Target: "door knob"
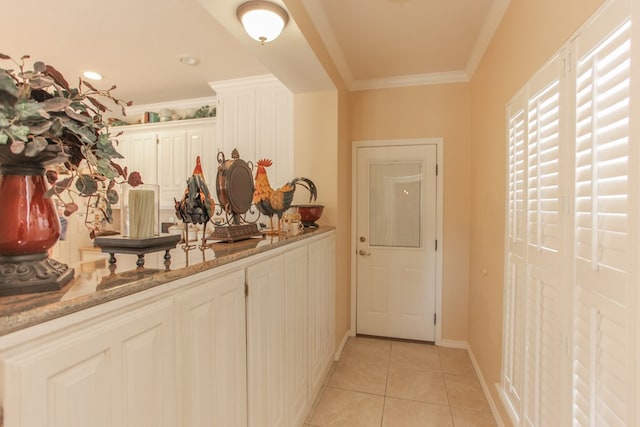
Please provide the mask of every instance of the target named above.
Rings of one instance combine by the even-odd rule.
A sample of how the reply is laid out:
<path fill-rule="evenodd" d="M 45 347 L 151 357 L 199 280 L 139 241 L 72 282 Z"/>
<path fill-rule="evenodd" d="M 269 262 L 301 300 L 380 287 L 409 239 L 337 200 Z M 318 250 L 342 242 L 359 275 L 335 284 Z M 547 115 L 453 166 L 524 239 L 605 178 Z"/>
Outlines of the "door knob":
<path fill-rule="evenodd" d="M 369 256 L 372 254 L 368 251 L 366 251 L 362 249 L 360 249 L 358 253 L 360 254 L 358 255 L 365 256 Z"/>

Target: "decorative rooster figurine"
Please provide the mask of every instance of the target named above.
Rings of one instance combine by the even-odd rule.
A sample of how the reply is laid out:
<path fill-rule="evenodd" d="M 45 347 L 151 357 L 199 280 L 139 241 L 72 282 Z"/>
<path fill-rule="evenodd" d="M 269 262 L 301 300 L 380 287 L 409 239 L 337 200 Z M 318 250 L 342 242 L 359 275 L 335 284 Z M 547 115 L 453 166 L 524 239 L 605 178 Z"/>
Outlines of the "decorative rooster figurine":
<path fill-rule="evenodd" d="M 187 179 L 187 187 L 181 200 L 177 202 L 174 198 L 176 214 L 181 218 L 184 223 L 205 224 L 214 216 L 214 211 L 215 203 L 210 194 L 202 169 L 199 155 L 196 160 L 196 164 L 192 176 Z"/>
<path fill-rule="evenodd" d="M 255 179 L 255 189 L 253 198 L 253 202 L 261 213 L 270 217 L 272 231 L 273 229 L 273 214 L 277 215 L 278 219 L 278 227 L 277 232 L 280 233 L 280 219 L 285 211 L 290 208 L 294 194 L 297 185 L 304 187 L 310 192 L 310 202 L 316 200 L 317 196 L 317 190 L 315 184 L 307 178 L 301 177 L 295 178 L 277 190 L 271 188 L 265 168 L 272 165 L 271 160 L 267 159 L 257 160 L 257 169 Z"/>

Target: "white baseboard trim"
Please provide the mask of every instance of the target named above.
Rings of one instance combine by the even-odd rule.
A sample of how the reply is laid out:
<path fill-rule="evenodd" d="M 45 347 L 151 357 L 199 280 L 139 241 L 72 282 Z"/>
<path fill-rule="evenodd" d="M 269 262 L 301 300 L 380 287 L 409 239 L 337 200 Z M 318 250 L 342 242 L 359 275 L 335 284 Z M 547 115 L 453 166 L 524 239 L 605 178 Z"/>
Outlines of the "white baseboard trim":
<path fill-rule="evenodd" d="M 497 383 L 496 382 L 495 387 L 499 395 L 501 401 L 506 410 L 512 424 L 514 426 L 520 425 L 518 417 L 511 403 L 507 398 L 505 394 L 505 390 L 503 388 L 501 384 Z"/>
<path fill-rule="evenodd" d="M 452 348 L 463 349 L 468 350 L 469 346 L 467 342 L 466 341 L 462 341 L 452 340 L 441 339 L 440 341 L 436 342 L 436 345 L 439 346 L 448 348 Z"/>
<path fill-rule="evenodd" d="M 347 341 L 350 336 L 354 336 L 354 334 L 348 329 L 345 333 L 341 342 L 338 348 L 335 353 L 334 358 L 336 362 L 340 360 L 341 355 L 343 351 Z"/>
<path fill-rule="evenodd" d="M 480 382 L 482 388 L 494 418 L 498 427 L 506 427 L 502 420 L 500 416 L 496 405 L 493 399 L 489 389 L 476 360 L 472 350 L 467 343 L 467 349 L 466 347 L 468 353 L 477 377 Z"/>

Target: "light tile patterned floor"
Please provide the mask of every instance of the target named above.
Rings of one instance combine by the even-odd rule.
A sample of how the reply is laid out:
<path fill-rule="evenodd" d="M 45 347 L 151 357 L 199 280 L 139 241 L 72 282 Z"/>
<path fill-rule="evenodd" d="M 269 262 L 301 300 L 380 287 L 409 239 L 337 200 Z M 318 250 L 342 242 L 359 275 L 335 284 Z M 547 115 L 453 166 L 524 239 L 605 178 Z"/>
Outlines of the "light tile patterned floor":
<path fill-rule="evenodd" d="M 433 346 L 435 345 L 356 337 L 347 342 L 340 361 L 335 363 L 316 402 L 308 415 L 305 426 L 324 427 L 433 427 L 492 427 L 496 425 L 470 360 L 466 351 Z"/>

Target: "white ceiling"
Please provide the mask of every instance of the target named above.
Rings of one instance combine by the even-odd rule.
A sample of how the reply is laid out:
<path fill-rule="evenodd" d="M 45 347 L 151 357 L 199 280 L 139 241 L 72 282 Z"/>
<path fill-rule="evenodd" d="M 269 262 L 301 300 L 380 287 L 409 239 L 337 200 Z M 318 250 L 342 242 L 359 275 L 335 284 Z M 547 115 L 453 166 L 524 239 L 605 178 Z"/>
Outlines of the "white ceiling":
<path fill-rule="evenodd" d="M 106 78 L 96 86 L 104 88 L 117 84 L 115 94 L 137 104 L 159 103 L 174 100 L 213 96 L 209 82 L 273 73 L 295 92 L 330 87 L 331 83 L 304 39 L 293 15 L 281 38 L 263 47 L 244 34 L 235 15 L 235 9 L 244 0 L 60 0 L 56 2 L 8 2 L 2 6 L 4 19 L 0 28 L 1 52 L 17 58 L 25 54 L 55 66 L 72 82 L 83 71 L 89 69 L 100 72 Z M 410 84 L 468 80 L 510 0 L 284 0 L 271 0 L 279 4 L 301 1 L 312 19 L 348 87 L 355 90 L 364 88 L 398 86 Z M 195 55 L 201 60 L 197 66 L 185 66 L 177 58 L 185 54 Z M 0 68 L 15 68 L 12 64 L 2 60 Z"/>

